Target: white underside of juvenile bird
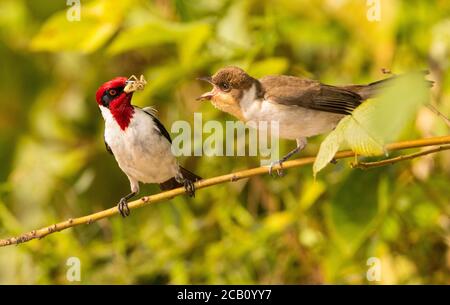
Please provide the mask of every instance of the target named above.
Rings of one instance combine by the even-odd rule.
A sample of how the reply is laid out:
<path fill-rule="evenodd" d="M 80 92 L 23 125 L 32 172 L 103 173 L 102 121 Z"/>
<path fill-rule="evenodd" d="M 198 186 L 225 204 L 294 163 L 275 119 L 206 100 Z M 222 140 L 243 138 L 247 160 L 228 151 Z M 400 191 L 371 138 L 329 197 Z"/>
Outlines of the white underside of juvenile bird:
<path fill-rule="evenodd" d="M 345 115 L 341 114 L 315 110 L 297 106 L 288 106 L 271 101 L 270 99 L 258 98 L 256 94 L 256 88 L 253 84 L 250 89 L 245 90 L 241 99 L 240 104 L 243 116 L 246 121 L 263 122 L 277 122 L 279 127 L 279 137 L 281 138 L 294 140 L 301 139 L 328 132 L 335 128 L 338 123 Z"/>

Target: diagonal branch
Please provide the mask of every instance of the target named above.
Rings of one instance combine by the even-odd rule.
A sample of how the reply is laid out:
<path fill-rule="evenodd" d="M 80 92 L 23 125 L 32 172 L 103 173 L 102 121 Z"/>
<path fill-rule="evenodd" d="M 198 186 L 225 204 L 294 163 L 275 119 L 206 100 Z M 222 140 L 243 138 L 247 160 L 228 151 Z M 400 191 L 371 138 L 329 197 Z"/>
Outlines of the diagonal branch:
<path fill-rule="evenodd" d="M 427 107 L 434 113 L 443 120 L 446 125 L 450 128 L 450 119 L 448 118 L 435 107 L 433 105 L 429 104 L 427 104 Z"/>
<path fill-rule="evenodd" d="M 117 207 L 113 207 L 108 209 L 85 216 L 74 218 L 22 234 L 20 236 L 3 239 L 0 240 L 0 247 L 26 242 L 33 239 L 42 238 L 50 234 L 83 224 L 89 224 L 104 218 L 113 216 L 119 213 Z M 215 185 L 239 180 L 268 173 L 270 167 L 259 167 L 202 180 L 195 183 L 196 190 Z M 450 144 L 450 136 L 438 137 L 399 142 L 386 145 L 387 150 L 393 151 L 421 147 Z M 154 203 L 167 200 L 185 193 L 184 188 L 179 188 L 149 196 L 145 196 L 128 204 L 130 209 L 136 209 Z M 283 169 L 299 167 L 311 164 L 315 161 L 315 157 L 304 157 L 299 159 L 283 162 Z M 339 152 L 335 155 L 334 159 L 342 159 L 356 156 L 353 152 L 348 150 Z M 280 169 L 280 166 L 274 166 L 274 169 Z"/>

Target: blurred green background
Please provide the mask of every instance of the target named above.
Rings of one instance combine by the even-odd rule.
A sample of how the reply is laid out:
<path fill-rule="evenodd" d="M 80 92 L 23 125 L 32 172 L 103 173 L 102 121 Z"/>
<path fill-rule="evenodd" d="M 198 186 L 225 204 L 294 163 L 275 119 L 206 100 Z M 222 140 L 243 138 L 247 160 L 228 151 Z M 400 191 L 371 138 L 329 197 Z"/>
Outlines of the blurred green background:
<path fill-rule="evenodd" d="M 385 67 L 396 73 L 412 70 L 429 69 L 435 85 L 432 91 L 433 103 L 445 114 L 450 114 L 450 2 L 443 0 L 381 0 L 381 21 L 368 22 L 366 1 L 211 0 L 103 0 L 81 1 L 80 21 L 69 22 L 66 14 L 72 12 L 66 1 L 0 0 L 0 239 L 72 217 L 80 216 L 114 206 L 129 189 L 128 180 L 104 148 L 102 119 L 95 101 L 95 91 L 100 84 L 114 77 L 144 74 L 149 82 L 145 90 L 135 94 L 133 102 L 139 106 L 153 105 L 159 110 L 161 120 L 169 129 L 172 122 L 181 119 L 193 122 L 193 112 L 203 112 L 203 120 L 216 119 L 222 121 L 233 119 L 206 103 L 198 103 L 194 99 L 207 89 L 196 77 L 210 74 L 226 64 L 239 65 L 255 77 L 282 73 L 315 78 L 330 84 L 364 83 L 386 77 L 380 70 Z M 367 260 L 371 257 L 379 258 L 382 264 L 382 283 L 450 283 L 450 213 L 449 198 L 450 153 L 441 153 L 370 171 L 351 170 L 347 160 L 329 166 L 314 180 L 310 166 L 289 170 L 283 179 L 261 176 L 231 184 L 223 184 L 199 191 L 195 199 L 181 197 L 136 210 L 125 220 L 118 216 L 74 228 L 17 246 L 0 248 L 0 283 L 49 283 L 66 284 L 67 258 L 75 256 L 81 260 L 81 283 L 206 283 L 210 284 L 295 283 L 374 283 L 366 280 Z M 229 157 L 184 157 L 180 162 L 205 178 L 259 165 L 259 158 Z M 448 127 L 424 106 L 401 138 L 410 139 L 448 134 Z M 312 139 L 303 155 L 316 155 L 322 136 Z M 141 195 L 159 192 L 155 185 L 141 188 Z M 293 148 L 294 142 L 281 141 L 282 153 Z"/>

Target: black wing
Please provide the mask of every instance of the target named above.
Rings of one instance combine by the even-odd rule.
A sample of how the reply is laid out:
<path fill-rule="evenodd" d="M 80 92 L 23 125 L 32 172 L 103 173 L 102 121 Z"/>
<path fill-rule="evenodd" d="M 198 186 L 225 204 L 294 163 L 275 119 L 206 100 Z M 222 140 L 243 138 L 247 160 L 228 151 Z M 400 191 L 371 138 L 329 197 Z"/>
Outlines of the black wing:
<path fill-rule="evenodd" d="M 144 109 L 140 109 L 143 111 L 151 117 L 155 124 L 161 136 L 165 137 L 169 142 L 170 143 L 172 143 L 171 137 L 169 133 L 164 126 L 157 118 L 153 113 L 147 110 Z"/>
<path fill-rule="evenodd" d="M 172 178 L 162 183 L 160 183 L 160 186 L 161 190 L 168 190 L 180 187 L 184 185 L 183 183 L 177 182 L 176 178 Z M 180 171 L 184 179 L 186 179 L 192 182 L 194 182 L 198 181 L 202 179 L 201 177 L 180 166 Z"/>
<path fill-rule="evenodd" d="M 111 148 L 106 141 L 105 137 L 104 140 L 105 146 L 107 151 L 114 156 L 113 152 L 112 152 Z"/>
<path fill-rule="evenodd" d="M 350 114 L 356 107 L 360 105 L 362 101 L 362 97 L 358 94 L 348 89 L 342 87 L 338 87 L 322 84 L 317 81 L 289 76 L 268 76 L 260 80 L 265 94 L 265 98 L 280 104 L 296 106 L 323 111 L 342 114 Z"/>

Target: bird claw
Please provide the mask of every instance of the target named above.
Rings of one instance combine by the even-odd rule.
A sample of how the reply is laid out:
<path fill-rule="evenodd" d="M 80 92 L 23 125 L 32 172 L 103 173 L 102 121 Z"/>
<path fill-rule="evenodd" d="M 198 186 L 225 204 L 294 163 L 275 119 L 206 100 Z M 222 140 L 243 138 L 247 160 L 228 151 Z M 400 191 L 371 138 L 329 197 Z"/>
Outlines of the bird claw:
<path fill-rule="evenodd" d="M 184 182 L 184 187 L 187 194 L 187 195 L 191 197 L 195 197 L 195 187 L 194 182 L 190 181 L 192 180 L 185 179 Z"/>
<path fill-rule="evenodd" d="M 119 212 L 123 218 L 124 218 L 130 215 L 130 210 L 128 206 L 128 204 L 126 198 L 121 198 L 121 199 L 118 205 L 117 205 Z"/>
<path fill-rule="evenodd" d="M 282 165 L 284 161 L 285 160 L 277 160 L 279 161 L 275 161 L 271 162 L 269 169 L 269 175 L 273 176 L 273 168 L 275 165 L 279 165 L 280 167 L 281 168 L 276 170 L 278 177 L 283 177 L 285 175 L 284 172 Z"/>

